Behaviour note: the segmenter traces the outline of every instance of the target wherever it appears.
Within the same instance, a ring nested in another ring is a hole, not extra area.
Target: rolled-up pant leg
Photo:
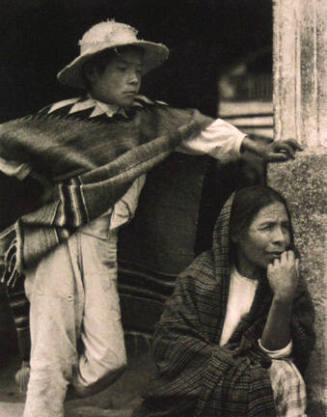
[[[30,319],[32,345],[31,358],[31,371],[27,394],[24,417],[63,417],[63,404],[68,384],[72,384],[80,395],[86,395],[99,391],[112,381],[126,363],[126,355],[120,317],[119,297],[117,291],[116,234],[110,234],[105,240],[90,234],[76,233],[67,243],[57,248],[40,262],[36,269],[26,274],[26,292],[31,302]],[[80,354],[76,351],[78,340],[82,341]]]
[[[119,297],[117,287],[117,232],[111,232],[108,239],[102,240],[90,234],[81,232],[82,272],[85,298],[84,303],[83,326],[81,336],[82,344],[84,351],[79,360],[78,371],[73,381],[73,385],[78,394],[84,396],[98,391],[114,381],[120,374],[127,362],[123,330],[121,322],[121,317]]]

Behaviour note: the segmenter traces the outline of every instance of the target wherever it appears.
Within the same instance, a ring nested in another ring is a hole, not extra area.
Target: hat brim
[[[111,46],[92,53],[86,53],[78,57],[71,62],[58,72],[57,77],[60,82],[71,87],[82,89],[86,88],[82,72],[83,65],[91,58],[97,54],[104,51],[125,46],[139,46],[144,50],[143,63],[143,69],[142,71],[143,75],[162,64],[168,58],[169,50],[165,45],[148,41],[139,40],[138,41]]]

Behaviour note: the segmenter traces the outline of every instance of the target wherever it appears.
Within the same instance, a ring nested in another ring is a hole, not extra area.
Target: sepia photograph
[[[327,135],[327,2],[320,0],[2,0],[0,10],[0,417],[325,417],[327,413],[326,327]]]

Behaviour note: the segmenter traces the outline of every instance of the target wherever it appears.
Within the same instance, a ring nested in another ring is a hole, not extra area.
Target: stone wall
[[[327,183],[327,155],[320,155],[310,154],[305,151],[292,162],[281,164],[271,165],[269,169],[268,181],[271,186],[281,192],[287,199],[293,221],[296,248],[300,251],[301,261],[301,274],[305,279],[315,307],[315,328],[317,337],[315,349],[311,357],[310,363],[305,376],[308,388],[310,417],[326,417],[327,401],[326,332],[327,288],[326,259],[327,209],[326,187]]]

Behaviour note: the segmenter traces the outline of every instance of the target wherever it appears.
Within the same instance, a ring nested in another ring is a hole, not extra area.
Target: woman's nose
[[[275,227],[273,231],[273,240],[274,242],[278,242],[282,243],[287,241],[288,237],[283,231],[281,227]]]

